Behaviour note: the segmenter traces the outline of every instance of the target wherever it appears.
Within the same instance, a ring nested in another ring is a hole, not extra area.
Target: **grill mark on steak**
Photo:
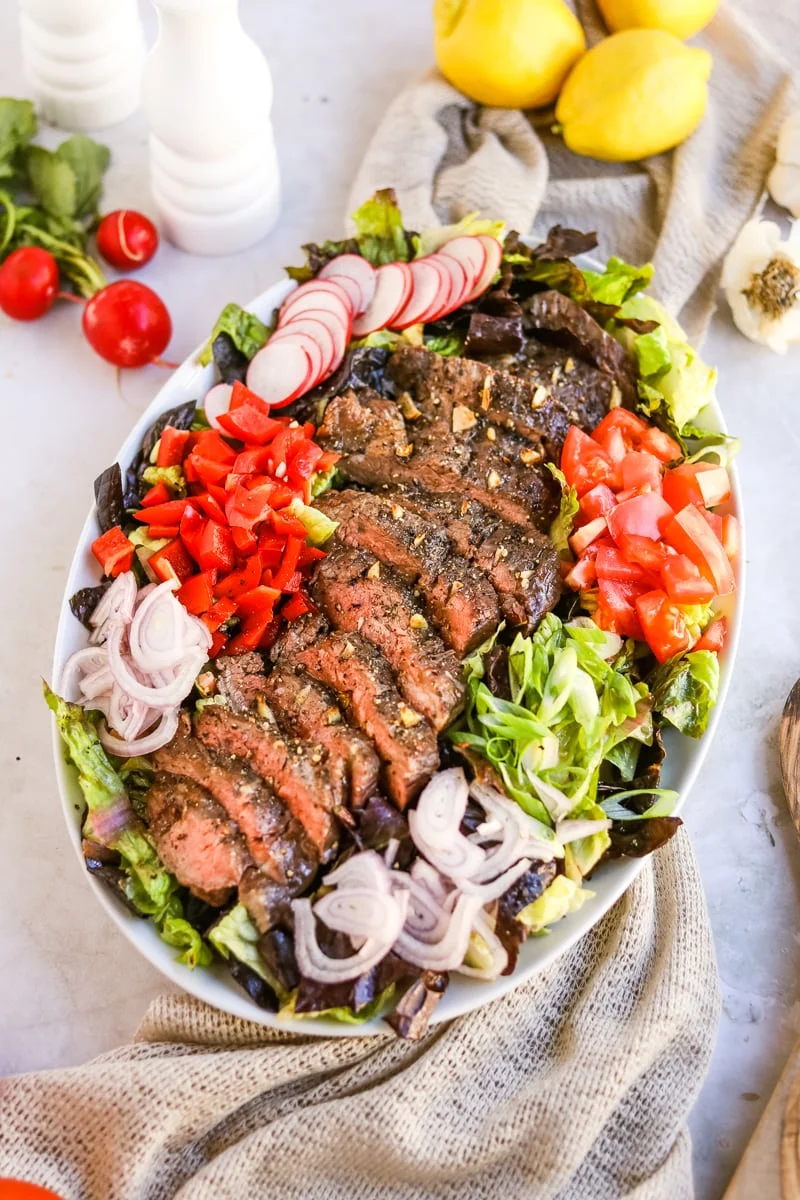
[[[260,776],[250,769],[245,762],[228,757],[223,760],[192,736],[189,718],[183,713],[178,731],[170,744],[155,752],[153,758],[157,769],[188,778],[206,788],[244,835],[252,861],[289,895],[299,894],[314,876],[318,867],[318,857],[302,826],[290,813],[284,803]]]
[[[227,901],[245,869],[252,863],[245,841],[220,805],[202,786],[192,780],[157,771],[147,797],[147,808],[149,828],[162,862],[192,893],[211,905],[220,906]]]
[[[275,791],[301,825],[319,853],[321,861],[328,861],[336,851],[337,829],[333,811],[344,799],[336,794],[321,750],[284,735],[272,719],[255,720],[248,716],[235,714],[220,706],[210,706],[195,717],[194,726],[196,737],[213,752],[244,759]]]
[[[327,684],[341,695],[353,720],[373,741],[384,764],[383,778],[389,794],[401,809],[421,791],[439,765],[436,736],[428,722],[403,701],[395,685],[390,667],[378,649],[357,633],[334,632],[303,650],[298,657],[300,662],[313,677]]]
[[[410,588],[372,556],[360,550],[335,546],[319,564],[313,586],[313,596],[334,627],[346,633],[356,632],[380,650],[393,670],[399,690],[413,708],[424,715],[437,733],[447,726],[463,708],[466,692],[460,661],[454,652],[445,648],[440,638],[429,629],[426,619]]]
[[[300,667],[294,667],[288,659],[276,665],[265,682],[264,693],[266,701],[283,727],[312,742],[321,745],[327,754],[327,763],[332,779],[346,790],[354,807],[361,807],[377,790],[380,762],[372,743],[359,731],[347,724],[333,692],[322,684],[314,680]]]
[[[462,658],[493,634],[500,619],[500,610],[494,589],[481,572],[464,556],[453,551],[446,532],[424,516],[405,510],[403,496],[364,492],[349,489],[341,492],[331,492],[319,498],[317,506],[339,524],[335,537],[337,542],[368,552],[393,569],[402,580],[416,585],[432,620],[446,643]]]

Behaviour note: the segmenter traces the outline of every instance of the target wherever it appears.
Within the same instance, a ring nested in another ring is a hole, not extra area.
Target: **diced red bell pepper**
[[[165,546],[150,556],[148,560],[148,565],[156,576],[163,582],[174,580],[181,584],[190,578],[196,571],[195,564],[180,537],[176,537]]]
[[[262,641],[267,630],[271,628],[273,620],[272,609],[268,611],[254,612],[243,621],[240,631],[231,639],[226,648],[229,654],[234,655],[257,649]]]
[[[236,602],[229,598],[222,598],[213,604],[211,608],[202,614],[202,619],[208,628],[212,633],[216,631],[236,613]]]
[[[197,561],[200,548],[200,539],[207,523],[207,519],[192,501],[186,507],[180,521],[180,536],[193,558]]]
[[[299,536],[290,535],[287,539],[286,546],[282,560],[278,569],[274,575],[272,585],[278,590],[286,590],[286,586],[291,580],[296,570],[301,550],[305,540],[305,529],[303,535]]]
[[[665,557],[661,570],[661,581],[670,599],[679,604],[705,604],[714,598],[714,586],[700,572],[694,562],[682,553]]]
[[[580,557],[589,545],[608,532],[607,521],[603,515],[578,528],[569,538],[569,545],[576,557]]]
[[[179,536],[179,524],[161,525],[151,524],[148,529],[148,533],[149,537],[155,540],[167,538],[171,539]]]
[[[635,602],[636,608],[646,640],[657,660],[662,664],[690,647],[691,640],[684,617],[677,605],[672,602],[663,590],[656,589],[637,598]]]
[[[229,496],[225,511],[228,522],[232,528],[236,527],[248,530],[268,519],[271,515],[277,485],[266,479],[249,489],[240,483]]]
[[[312,441],[306,441],[291,452],[288,462],[287,475],[290,480],[299,482],[309,480],[323,454],[322,448]]]
[[[298,567],[302,569],[326,557],[326,552],[320,548],[306,544],[302,547],[298,561]]]
[[[723,650],[728,634],[728,624],[726,619],[722,617],[714,621],[709,625],[695,644],[692,650],[707,650],[718,653]]]
[[[232,387],[229,411],[235,411],[244,406],[251,406],[269,417],[270,411],[270,405],[239,380],[235,380]]]
[[[263,567],[275,568],[280,565],[285,546],[285,536],[274,533],[269,527],[262,527],[258,536],[258,551]]]
[[[608,515],[607,519],[609,531],[617,543],[623,534],[632,534],[649,538],[656,541],[661,539],[663,526],[673,518],[673,511],[660,494],[656,492],[633,497],[617,505]]]
[[[634,450],[627,454],[621,464],[621,478],[623,490],[634,489],[642,493],[650,491],[659,491],[661,487],[662,465],[658,458],[646,451],[638,451]]]
[[[159,482],[150,488],[141,499],[141,504],[143,508],[156,506],[171,500],[171,494],[169,490],[163,482]]]
[[[586,518],[588,522],[600,517],[604,517],[615,505],[617,501],[613,492],[606,484],[598,484],[585,494],[580,501],[580,511]]]
[[[259,584],[238,599],[237,606],[237,613],[244,617],[250,616],[254,614],[262,614],[268,611],[271,617],[276,603],[281,597],[280,591],[268,586]]]
[[[229,574],[234,564],[235,553],[230,529],[224,525],[209,519],[200,535],[196,557],[198,564],[202,570],[216,569],[222,573]]]
[[[162,433],[159,443],[156,462],[157,467],[167,467],[181,464],[185,455],[190,435],[190,430],[180,430],[168,425]]]
[[[304,428],[296,424],[292,423],[282,429],[272,441],[271,448],[274,473],[282,462],[287,467],[292,451],[308,444],[308,437]]]
[[[232,466],[237,456],[237,451],[215,430],[202,430],[196,437],[196,441],[192,449],[192,456],[213,460]]]
[[[260,584],[262,569],[261,561],[258,554],[253,554],[246,561],[243,567],[232,572],[217,582],[215,589],[215,596],[238,599]]]
[[[209,658],[214,659],[226,645],[228,641],[228,636],[217,631],[212,634],[211,645],[209,651]]]
[[[613,487],[617,481],[615,466],[603,448],[593,439],[584,434],[578,427],[573,425],[568,431],[562,451],[561,460],[561,468],[569,485],[575,486],[579,499],[599,483],[605,483]]]
[[[193,575],[185,581],[177,593],[177,597],[187,610],[194,615],[199,615],[206,612],[213,606],[213,585],[210,573],[203,572]]]
[[[639,440],[639,449],[648,451],[665,464],[678,460],[682,454],[681,446],[664,431],[655,426],[647,426],[646,431]]]
[[[246,557],[249,557],[257,552],[258,548],[258,537],[250,531],[239,527],[233,527],[231,531],[234,544],[238,553]]]
[[[667,472],[664,478],[663,491],[664,497],[676,513],[689,504],[694,504],[700,507],[714,508],[729,499],[731,495],[729,476],[725,468],[708,463],[699,462],[692,464],[684,464]]]
[[[318,473],[323,474],[326,472],[340,460],[341,455],[335,452],[329,451],[325,451],[319,460],[316,469]]]
[[[255,448],[246,448],[239,453],[231,469],[231,473],[239,475],[260,474],[265,474],[269,469],[271,461],[271,450],[265,446]]]
[[[663,545],[651,538],[622,533],[619,542],[620,549],[628,561],[637,563],[658,576],[667,553]]]
[[[637,563],[628,561],[620,549],[615,546],[601,546],[598,552],[595,561],[597,579],[639,584],[649,588],[658,582],[658,576],[654,578],[644,567]]]
[[[105,575],[111,577],[116,577],[131,568],[135,551],[135,547],[128,539],[119,526],[117,524],[94,540],[91,546],[92,553],[99,563]]]
[[[701,572],[713,585],[718,595],[726,595],[735,591],[735,578],[731,564],[720,541],[704,516],[704,510],[688,505],[665,524],[664,539],[679,552],[685,554],[697,565]]]
[[[316,610],[309,598],[302,592],[297,592],[285,603],[281,609],[281,616],[286,620],[291,622],[308,613]]]
[[[601,628],[617,633],[621,636],[643,640],[643,633],[635,605],[636,598],[641,594],[641,587],[635,584],[608,580],[598,581],[598,603],[595,619]]]
[[[269,524],[274,532],[286,537],[295,537],[305,541],[306,533],[305,527],[296,519],[279,511],[272,510],[269,514]]]
[[[296,569],[281,589],[287,594],[292,594],[298,592],[302,586],[304,581],[302,572]]]
[[[227,524],[226,514],[215,498],[209,493],[199,494],[194,498],[194,502],[207,516],[221,524]]]
[[[190,502],[188,498],[167,500],[166,502],[137,510],[134,515],[136,519],[148,525],[166,525],[179,523],[186,507]]]
[[[225,487],[221,485],[212,484],[207,487],[207,494],[213,497],[221,509],[224,509],[228,499],[228,493]]]
[[[191,485],[199,482],[200,477],[192,461],[191,454],[185,460],[183,464],[183,471],[186,482]]]
[[[281,424],[249,403],[234,410],[219,414],[218,419],[219,423],[227,433],[248,445],[263,446],[272,441],[281,430]]]
[[[228,464],[218,459],[205,457],[193,451],[186,461],[186,467],[190,466],[194,476],[192,482],[199,481],[208,488],[211,484],[218,485],[224,484],[230,469]],[[185,471],[187,480],[189,479],[189,474]]]

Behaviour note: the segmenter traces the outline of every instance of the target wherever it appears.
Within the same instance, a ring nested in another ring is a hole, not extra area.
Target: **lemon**
[[[711,56],[704,50],[684,45],[679,39],[664,31],[637,29],[617,33],[595,45],[573,68],[560,94],[555,114],[567,146],[578,154],[609,161],[632,161],[662,152],[682,142],[696,129],[704,114],[707,101],[707,81],[712,67]]]
[[[483,105],[516,108],[534,108],[552,103],[570,69],[586,48],[582,27],[563,0],[434,0],[435,52],[440,69],[449,82],[471,99]]]
[[[603,16],[609,30],[618,31],[633,28],[647,28],[658,29],[671,33],[683,41],[691,38],[709,23],[719,6],[720,0],[597,0]]]

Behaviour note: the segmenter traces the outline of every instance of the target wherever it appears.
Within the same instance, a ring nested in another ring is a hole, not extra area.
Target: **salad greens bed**
[[[690,650],[660,665],[642,642],[599,629],[572,595],[529,636],[512,636],[504,627],[464,663],[468,692],[466,709],[445,735],[450,754],[467,763],[476,780],[499,788],[530,816],[543,839],[556,846],[557,873],[512,916],[525,934],[539,934],[591,896],[583,882],[605,858],[650,852],[669,839],[681,821],[671,815],[677,794],[659,787],[665,726],[696,739],[704,734],[719,691],[719,660],[711,649]],[[148,758],[115,760],[97,738],[98,714],[62,699],[45,685],[45,698],[54,715],[87,805],[83,829],[89,869],[105,880],[132,911],[149,918],[186,966],[207,966],[219,955],[257,1004],[299,1016],[297,983],[281,967],[281,946],[266,944],[240,902],[221,916],[188,893],[161,863],[143,817],[143,800],[153,774]],[[714,457],[725,464],[735,449],[733,439],[703,431],[701,412],[713,396],[716,373],[702,362],[673,318],[644,291],[654,271],[610,258],[603,273],[580,268],[572,258],[595,247],[594,236],[556,227],[542,244],[531,249],[514,234],[507,235],[490,316],[506,322],[497,334],[500,342],[516,319],[508,305],[549,288],[580,304],[622,346],[634,366],[637,410],[678,442],[688,462]],[[454,226],[417,233],[407,231],[392,191],[378,193],[354,214],[351,238],[305,246],[305,264],[287,269],[291,279],[307,281],[338,254],[360,254],[376,266],[428,254],[455,236],[480,232],[502,237],[503,225],[471,215]],[[480,299],[430,326],[417,325],[400,333],[381,331],[352,344],[340,376],[324,386],[323,401],[357,373],[380,369],[371,353],[409,342],[445,355],[462,354],[475,328]],[[235,303],[224,306],[200,359],[216,364],[223,379],[242,378],[242,368],[269,339],[271,327]],[[7,130],[0,122],[0,150],[13,143],[13,162],[45,205],[54,165],[26,143],[33,132],[22,109]],[[309,1015],[329,1014],[346,1021],[365,1021],[383,1008],[396,989],[394,979],[381,979],[357,997],[329,1003],[321,987]],[[552,527],[552,541],[566,558],[579,504],[578,495],[555,464],[550,467],[562,487],[561,510]],[[152,445],[144,445],[129,474],[129,483],[163,484],[179,496],[181,481],[150,464]],[[393,815],[384,811],[369,834],[359,826],[357,845],[382,851],[394,836]],[[80,203],[51,220],[71,223],[90,210],[93,192],[88,172]],[[487,951],[479,933],[473,935],[466,962],[479,965]],[[181,428],[207,429],[201,410],[190,405]],[[87,588],[74,599],[76,615],[98,598]],[[709,612],[696,610],[698,630],[708,624]],[[320,486],[336,485],[335,467]],[[60,148],[66,171],[72,153]],[[213,702],[193,694],[192,705]]]

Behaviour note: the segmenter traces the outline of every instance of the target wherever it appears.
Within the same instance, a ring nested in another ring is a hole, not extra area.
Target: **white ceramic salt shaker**
[[[244,33],[238,18],[238,0],[153,0],[160,19],[159,39],[148,57],[144,75],[143,104],[150,126],[150,183],[163,232],[178,247],[197,254],[227,254],[247,248],[265,236],[276,223],[280,206],[279,171],[271,124],[272,82],[268,63],[257,45]]]
[[[24,71],[39,112],[48,122],[70,130],[94,130],[121,122],[138,108],[146,48],[136,0],[21,0],[20,29]]]

